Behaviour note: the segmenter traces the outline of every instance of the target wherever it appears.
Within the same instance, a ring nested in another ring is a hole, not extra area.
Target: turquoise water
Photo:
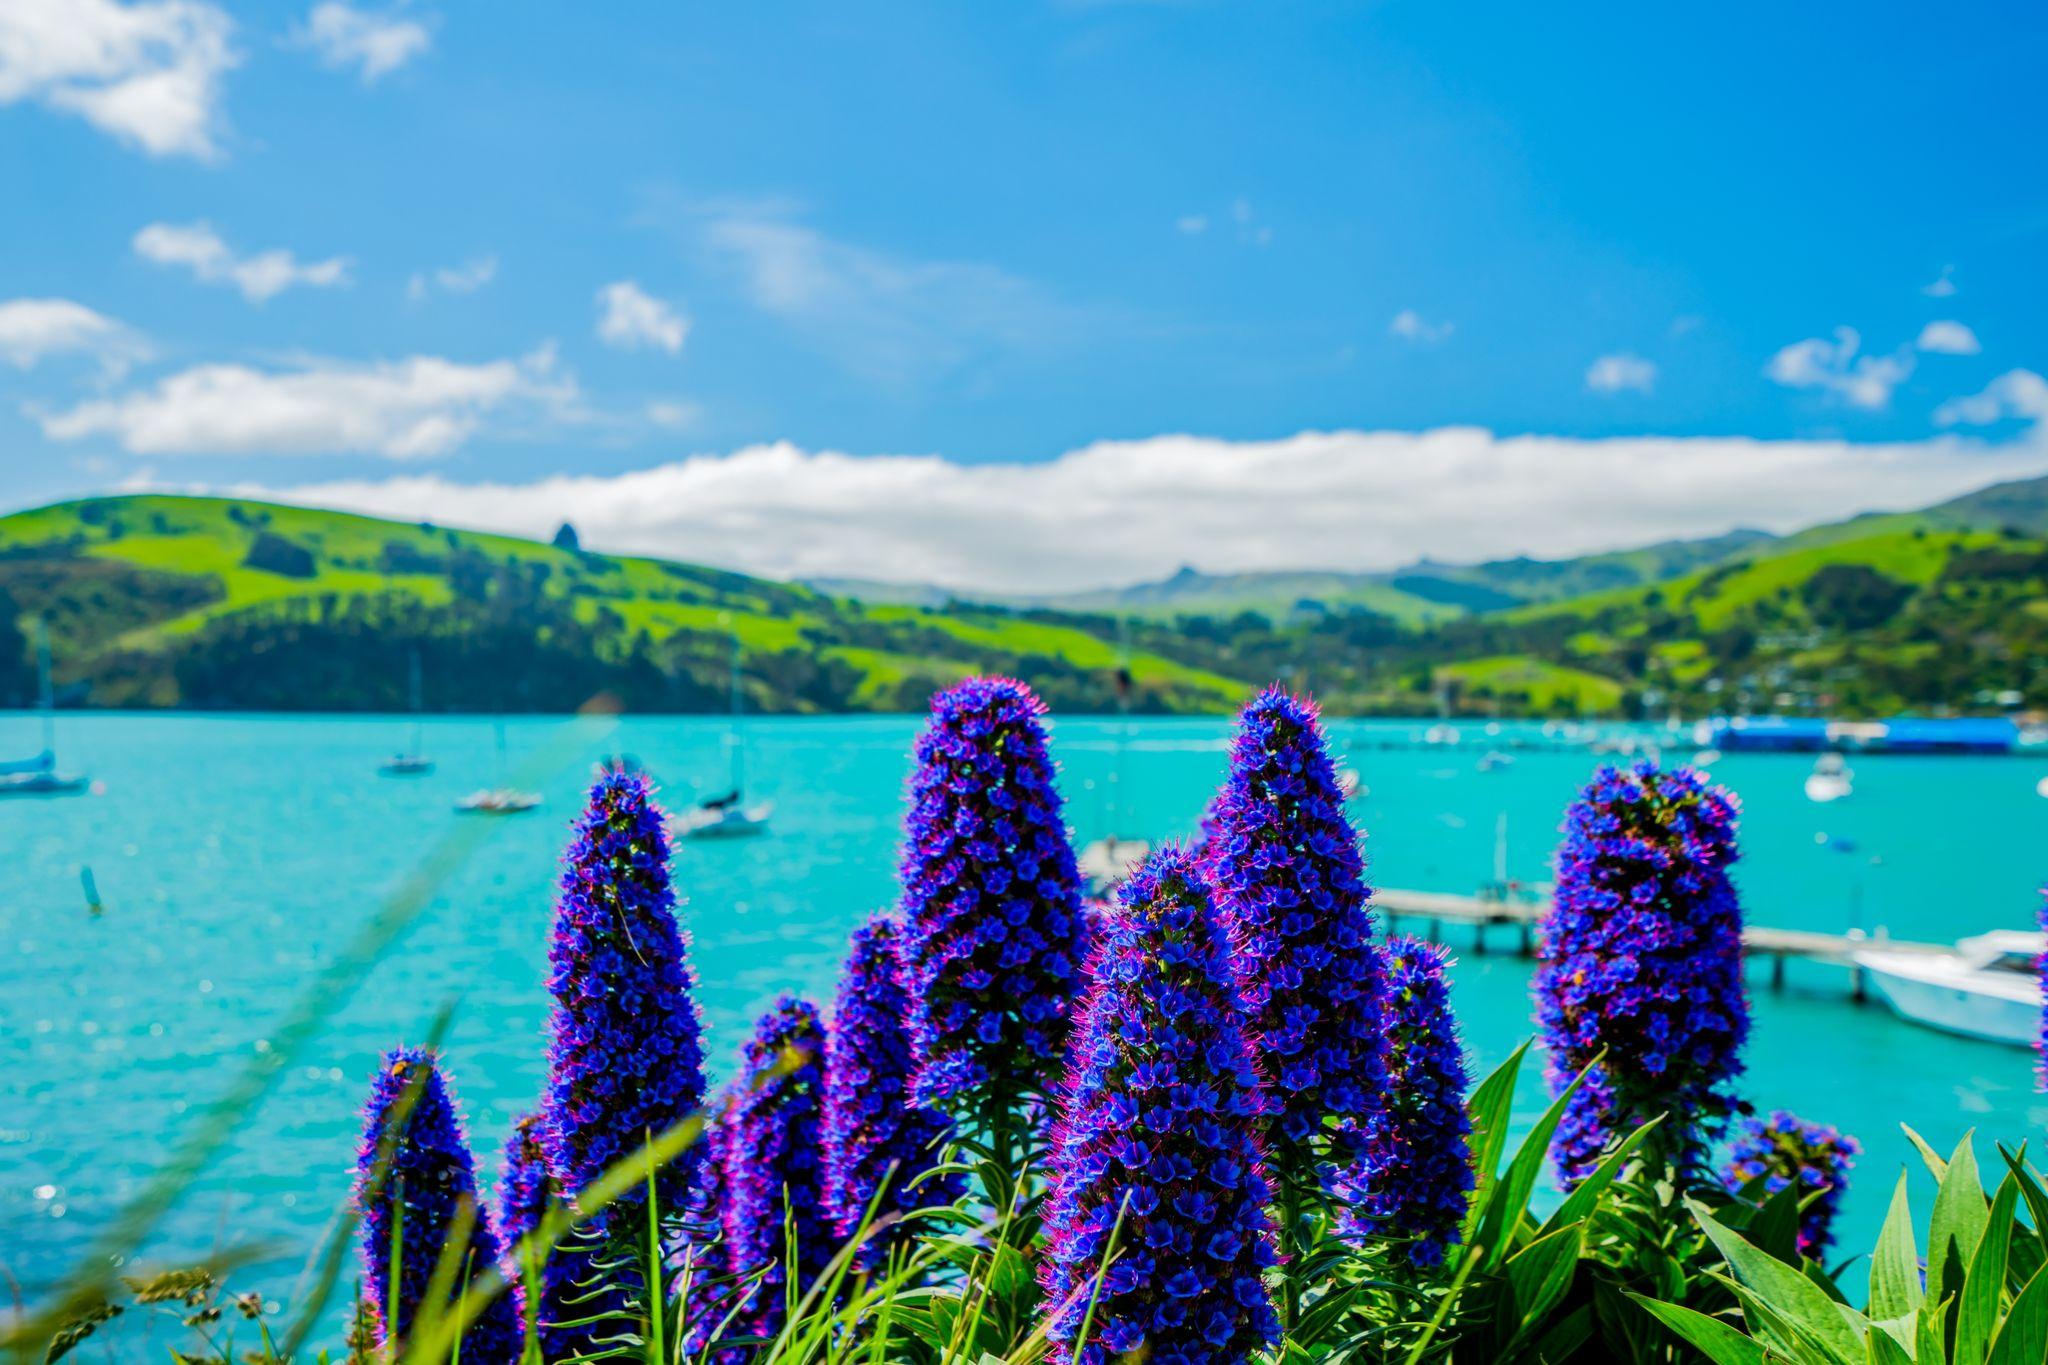
[[[556,860],[591,764],[606,753],[637,754],[678,807],[725,772],[717,720],[510,721],[503,768],[487,722],[454,718],[426,725],[432,777],[383,779],[375,764],[406,737],[394,719],[85,715],[63,719],[64,760],[104,786],[92,797],[0,804],[0,1222],[0,1264],[32,1290],[62,1272],[153,1167],[194,1112],[259,1048],[313,967],[328,961],[453,821],[456,797],[524,764],[547,801],[537,813],[490,822],[488,843],[443,883],[429,909],[304,1052],[290,1059],[260,1111],[164,1223],[158,1247],[196,1251],[254,1239],[276,1249],[252,1275],[281,1298],[347,1190],[359,1100],[379,1049],[419,1037],[442,1001],[458,1003],[446,1052],[486,1173],[495,1178],[497,1145],[542,1080],[546,932]],[[2029,925],[2048,863],[2048,803],[2033,795],[2039,759],[1860,759],[1853,800],[1819,808],[1801,795],[1807,759],[1731,755],[1714,769],[1745,803],[1740,884],[1752,923],[1840,930],[1859,879],[1867,924],[1926,940]],[[677,864],[715,1058],[725,1065],[750,1016],[783,989],[829,994],[845,930],[893,894],[896,830],[913,719],[760,720],[751,727],[751,789],[777,802],[773,834],[755,841],[681,845]],[[1894,1125],[1904,1119],[1945,1148],[1966,1128],[2039,1145],[2048,1119],[2027,1052],[1943,1037],[1848,1003],[1841,972],[1808,965],[1779,996],[1757,975],[1748,1093],[1760,1107],[1786,1106],[1857,1133],[1867,1150],[1846,1206],[1846,1247],[1867,1247],[1907,1147]],[[1509,874],[1542,879],[1563,805],[1599,760],[1587,751],[1524,754],[1508,771],[1479,773],[1480,735],[1456,751],[1369,747],[1416,727],[1337,722],[1331,729],[1370,789],[1354,806],[1376,884],[1464,892],[1491,873],[1497,817],[1507,814]],[[1125,832],[1160,836],[1187,831],[1223,772],[1224,721],[1134,721],[1115,805]],[[1478,954],[1459,932],[1456,1002],[1479,1066],[1492,1066],[1529,1032],[1528,963]],[[1074,825],[1088,838],[1109,819],[1117,722],[1063,718],[1053,736]],[[0,715],[0,754],[34,747],[32,722]],[[80,889],[80,866],[92,867],[106,911],[90,917]],[[1854,839],[1856,855],[1829,851],[1816,834]],[[1521,1095],[1524,1123],[1541,1105],[1533,1083]]]

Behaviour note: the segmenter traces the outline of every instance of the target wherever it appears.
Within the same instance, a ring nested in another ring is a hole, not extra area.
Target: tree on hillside
[[[565,521],[559,527],[552,540],[552,545],[556,548],[571,551],[580,551],[580,539],[577,532],[571,523]]]

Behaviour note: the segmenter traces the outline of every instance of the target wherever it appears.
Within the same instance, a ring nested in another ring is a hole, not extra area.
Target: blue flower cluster
[[[1259,1132],[1267,1103],[1253,1050],[1243,1030],[1231,953],[1194,861],[1178,848],[1160,850],[1120,889],[1121,912],[1105,918],[1051,1137],[1050,1185],[1043,1211],[1048,1248],[1040,1273],[1050,1304],[1050,1333],[1067,1359],[1086,1319],[1089,1331],[1071,1357],[1087,1365],[1142,1358],[1152,1365],[1240,1365],[1278,1340],[1279,1322],[1262,1275],[1276,1260],[1274,1230],[1266,1209],[1272,1197]]]
[[[1445,979],[1447,950],[1412,938],[1399,936],[1386,944],[1389,1097],[1377,1133],[1381,1163],[1375,1183],[1354,1195],[1351,1209],[1358,1230],[1404,1240],[1404,1252],[1415,1267],[1425,1269],[1441,1266],[1447,1248],[1456,1243],[1475,1182],[1470,1149],[1471,1123],[1465,1104],[1468,1074]]]
[[[547,1217],[565,1203],[562,1190],[547,1169],[538,1113],[518,1118],[506,1143],[497,1206],[497,1229],[503,1244],[505,1274],[513,1285],[522,1324],[533,1324],[545,1358],[552,1360],[598,1351],[607,1324],[563,1325],[608,1313],[622,1320],[628,1308],[606,1284],[584,1230],[573,1228],[535,1268],[519,1258],[519,1242],[536,1232]]]
[[[913,1104],[910,1093],[912,1062],[908,1025],[910,1003],[899,961],[899,929],[893,917],[879,912],[853,931],[826,1047],[824,1141],[825,1160],[824,1199],[831,1230],[842,1240],[855,1234],[877,1192],[888,1186],[876,1210],[877,1218],[953,1201],[962,1188],[957,1174],[910,1185],[937,1162],[951,1127],[943,1113]],[[874,1235],[862,1247],[863,1262],[871,1269],[906,1232],[900,1221]]]
[[[1078,877],[1042,723],[1043,704],[1022,682],[975,677],[935,695],[930,722],[917,739],[902,864],[904,959],[909,974],[918,1102],[935,1107],[1014,1109],[1021,1096],[1043,1093],[1066,1041],[1066,1016],[1078,993],[1087,940]]]
[[[1243,711],[1233,743],[1228,781],[1210,808],[1203,860],[1221,917],[1239,947],[1242,1001],[1263,1066],[1279,1104],[1270,1135],[1276,1169],[1283,1180],[1376,1180],[1370,1141],[1386,1088],[1383,966],[1371,938],[1373,928],[1357,835],[1349,822],[1313,704],[1275,687],[1259,694]]]
[[[1753,1119],[1740,1126],[1724,1176],[1730,1188],[1739,1188],[1759,1176],[1766,1179],[1765,1190],[1774,1195],[1796,1182],[1804,1192],[1821,1192],[1802,1212],[1798,1238],[1798,1251],[1811,1258],[1821,1259],[1833,1241],[1832,1225],[1853,1164],[1861,1149],[1856,1140],[1827,1124],[1809,1123],[1783,1110],[1772,1113],[1767,1120]]]
[[[365,1294],[380,1344],[403,1342],[427,1307],[424,1301],[445,1248],[449,1248],[466,1205],[472,1220],[465,1246],[453,1248],[456,1269],[449,1301],[433,1311],[437,1318],[452,1312],[472,1282],[499,1262],[501,1247],[487,1211],[479,1205],[472,1158],[457,1109],[434,1055],[422,1048],[401,1048],[386,1054],[371,1087],[353,1194],[360,1214]],[[462,1357],[479,1365],[509,1365],[520,1356],[522,1332],[512,1295],[496,1295],[462,1336]]]
[[[1735,798],[1689,767],[1665,771],[1647,760],[1628,769],[1602,768],[1568,810],[1557,860],[1555,901],[1542,926],[1540,963],[1534,984],[1553,1094],[1605,1049],[1605,1060],[1571,1105],[1556,1146],[1559,1170],[1568,1183],[1588,1173],[1606,1145],[1659,1113],[1669,1115],[1658,1137],[1667,1155],[1690,1173],[1699,1171],[1708,1143],[1737,1104],[1731,1090],[1750,1023],[1741,960],[1741,911],[1728,869],[1737,858]]]
[[[705,1095],[701,1033],[670,876],[668,836],[643,774],[613,768],[596,782],[566,858],[549,952],[552,1031],[542,1137],[552,1175],[572,1195],[617,1162],[697,1111]],[[655,1188],[663,1212],[680,1209],[701,1158],[694,1146],[659,1172]],[[621,1214],[631,1219],[646,1204],[645,1185],[637,1185],[596,1219],[600,1227]]]
[[[836,1248],[824,1203],[820,1129],[823,1114],[825,1029],[814,1005],[785,995],[758,1021],[755,1034],[743,1048],[742,1071],[729,1109],[719,1125],[725,1259],[731,1272],[745,1277],[763,1271],[735,1325],[741,1335],[772,1337],[783,1323],[788,1285],[800,1291],[823,1269]],[[787,1264],[790,1234],[793,1228],[795,1265]]]

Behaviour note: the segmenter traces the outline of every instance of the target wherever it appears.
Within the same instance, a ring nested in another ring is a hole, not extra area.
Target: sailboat
[[[459,799],[455,806],[460,812],[493,815],[517,814],[533,810],[542,803],[540,794],[507,785],[501,781],[499,785],[479,789]],[[498,753],[498,767],[501,775],[505,766],[506,740],[504,721],[500,718],[495,721],[496,744]]]
[[[46,625],[37,621],[38,703],[42,724],[42,751],[30,759],[0,763],[0,796],[50,796],[76,794],[87,789],[88,779],[82,776],[62,773],[56,768],[54,706],[50,652]]]
[[[671,824],[675,833],[682,838],[726,838],[751,836],[766,832],[774,804],[768,801],[745,803],[745,748],[740,728],[743,706],[740,665],[740,641],[734,636],[729,677],[730,711],[725,740],[730,762],[730,784],[727,791],[707,799],[677,816]]]
[[[420,659],[416,649],[410,654],[409,705],[413,720],[410,742],[407,747],[384,761],[380,766],[380,773],[389,776],[416,776],[430,774],[435,768],[434,762],[423,755],[423,733]]]

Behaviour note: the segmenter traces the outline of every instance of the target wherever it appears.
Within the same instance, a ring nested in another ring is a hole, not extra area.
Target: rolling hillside
[[[1074,710],[1111,708],[1117,652],[1107,637],[1066,621],[982,608],[865,607],[806,588],[698,566],[590,553],[499,536],[240,500],[139,495],[74,502],[0,518],[0,620],[34,616],[48,621],[60,683],[71,698],[96,705],[355,710],[403,708],[410,655],[420,654],[431,710],[566,710],[606,693],[633,709],[704,710],[724,707],[730,642],[737,638],[749,702],[762,710],[796,712],[918,707],[933,688],[973,671],[1024,672]],[[1140,652],[1131,659],[1137,707],[1174,710],[1223,708],[1244,692],[1241,681]],[[25,691],[16,638],[16,667],[0,679],[18,703]]]
[[[409,658],[420,656],[431,710],[566,710],[603,697],[634,710],[706,711],[723,707],[729,657],[737,640],[750,707],[779,712],[918,709],[935,686],[977,670],[1019,674],[1067,711],[1111,710],[1125,636],[1136,709],[1221,711],[1274,677],[1310,686],[1334,712],[1574,715],[1817,709],[1847,715],[1930,709],[2048,708],[2048,478],[2000,486],[1920,512],[1860,517],[1778,538],[1750,532],[1562,561],[1505,560],[1471,567],[1424,563],[1395,575],[1182,573],[1151,586],[1061,598],[1063,605],[962,603],[939,591],[842,581],[842,594],[689,564],[599,554],[499,536],[240,500],[149,496],[94,499],[0,517],[0,701],[24,701],[31,681],[23,630],[31,617],[48,621],[68,702],[105,706],[355,710],[403,708]]]

